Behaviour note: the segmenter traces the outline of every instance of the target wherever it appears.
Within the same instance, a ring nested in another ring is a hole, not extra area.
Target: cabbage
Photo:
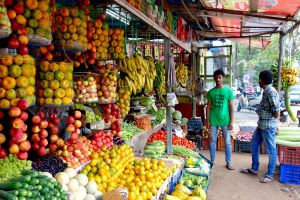
[[[188,119],[186,118],[182,118],[181,121],[182,124],[187,125],[188,123]]]
[[[182,116],[181,112],[180,111],[176,111],[172,114],[173,120],[181,120]]]

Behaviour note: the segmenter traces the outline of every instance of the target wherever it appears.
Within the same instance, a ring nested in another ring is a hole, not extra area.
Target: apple
[[[39,133],[41,130],[39,126],[40,125],[36,125],[32,126],[32,129],[31,129],[33,133]]]
[[[75,129],[74,133],[78,133],[76,134],[80,135],[80,128],[75,128]]]
[[[52,123],[55,125],[59,125],[60,123],[60,118],[56,117],[55,117],[51,119]]]
[[[59,138],[58,135],[51,135],[50,138],[50,142],[52,143],[56,143],[57,142]]]
[[[67,151],[70,152],[74,152],[75,149],[72,145],[68,145],[67,147]]]
[[[19,152],[17,155],[17,158],[20,160],[27,160],[28,156],[28,152],[24,151],[23,152]]]
[[[34,142],[36,143],[33,143],[32,147],[36,152],[40,147],[38,143],[39,142]]]
[[[16,118],[11,121],[12,127],[13,128],[17,129],[21,129],[24,125],[24,121],[20,118]]]
[[[59,128],[57,126],[53,126],[50,130],[50,134],[53,135],[57,135],[59,131]]]
[[[18,49],[18,53],[22,54],[20,55],[25,55],[29,54],[29,50],[27,46],[23,45],[21,45]]]
[[[44,119],[46,116],[45,112],[40,110],[40,111],[37,112],[37,115],[41,118],[39,119]]]
[[[66,131],[70,132],[68,133],[73,133],[75,130],[75,128],[73,124],[69,124],[66,128]]]
[[[40,141],[40,137],[38,133],[36,133],[31,136],[31,140],[36,143]]]
[[[47,154],[47,151],[45,147],[40,147],[37,152],[40,156],[43,156]]]
[[[39,136],[42,138],[47,138],[48,136],[48,131],[44,129],[41,129],[40,133],[39,131]]]
[[[71,139],[74,141],[78,140],[79,136],[77,133],[71,133],[70,138]]]
[[[21,111],[20,118],[24,121],[26,121],[28,118],[28,113],[24,111]]]
[[[83,123],[79,120],[75,120],[74,125],[75,128],[80,128],[82,124]]]
[[[56,152],[56,151],[58,147],[55,143],[51,143],[50,142],[49,147],[50,152]]]
[[[46,129],[48,126],[48,121],[44,119],[42,121],[41,119],[40,125],[39,125],[41,129]]]
[[[46,147],[48,144],[48,140],[45,138],[43,138],[39,141],[39,145],[42,147]]]
[[[74,114],[74,118],[76,119],[80,119],[81,117],[81,112],[79,111],[75,111]]]
[[[19,153],[19,148],[17,144],[14,144],[10,146],[9,149],[9,153],[11,154],[15,154]]]
[[[0,159],[6,158],[7,157],[7,153],[6,149],[5,149],[1,147],[0,148]]]
[[[20,15],[24,13],[24,6],[19,2],[14,5],[13,10],[17,13],[15,14]]]
[[[6,138],[4,134],[2,133],[0,133],[0,145],[3,144],[6,140]]]
[[[21,109],[17,107],[12,107],[10,108],[8,113],[10,117],[15,117],[13,118],[18,117],[19,117],[21,113]]]
[[[33,124],[40,124],[41,120],[41,119],[38,115],[34,115],[36,116],[33,116],[32,120]]]
[[[71,154],[66,150],[64,150],[63,152],[62,150],[61,156],[66,157],[67,157]]]
[[[67,124],[73,124],[75,121],[74,117],[72,116],[68,116],[67,119]]]
[[[59,138],[56,143],[58,147],[60,147],[64,145],[64,140],[61,138]]]
[[[17,106],[19,108],[22,110],[27,110],[29,106],[28,101],[26,99],[22,99],[18,101]]]
[[[13,49],[18,49],[20,45],[19,40],[17,38],[13,37],[14,38],[9,39],[8,46],[8,48]]]
[[[4,118],[4,114],[3,111],[0,111],[0,119],[3,119]]]
[[[26,140],[22,142],[21,143],[19,146],[20,151],[22,151],[26,152],[30,150],[31,146],[30,142],[27,140]]]

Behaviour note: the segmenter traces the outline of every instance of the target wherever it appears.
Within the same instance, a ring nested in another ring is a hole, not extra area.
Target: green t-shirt
[[[233,95],[233,91],[229,88],[228,87],[224,87],[222,88],[214,88],[209,91],[207,95],[207,99],[210,100],[211,104],[210,110],[209,121],[211,126],[228,126],[230,122],[230,118],[229,101],[234,99]]]

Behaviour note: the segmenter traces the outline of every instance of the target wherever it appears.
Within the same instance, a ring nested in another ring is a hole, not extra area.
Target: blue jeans
[[[276,166],[277,153],[276,146],[276,129],[274,128],[266,130],[264,130],[257,128],[255,132],[251,141],[251,147],[252,161],[252,165],[251,169],[255,171],[258,171],[259,167],[259,161],[260,147],[262,140],[265,144],[267,153],[268,153],[269,159],[268,170],[266,175],[272,177],[274,173]]]
[[[220,126],[222,131],[225,145],[225,155],[226,163],[229,165],[231,165],[231,156],[232,152],[231,137],[229,129],[228,131],[228,126]],[[210,149],[210,157],[212,162],[216,161],[215,160],[216,149],[218,130],[219,126],[212,126],[210,131],[211,131]]]

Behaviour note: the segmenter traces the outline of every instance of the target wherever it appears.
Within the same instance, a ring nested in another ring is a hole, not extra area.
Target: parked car
[[[300,103],[300,87],[292,87],[290,93],[289,92],[290,98],[290,102],[293,104]]]

